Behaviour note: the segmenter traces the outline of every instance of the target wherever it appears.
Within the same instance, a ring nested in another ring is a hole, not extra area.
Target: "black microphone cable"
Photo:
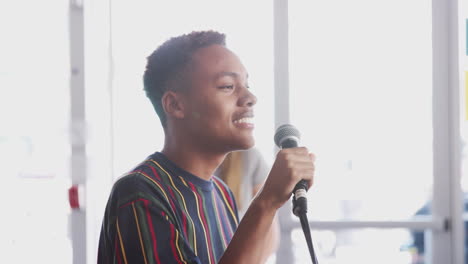
[[[308,185],[305,180],[301,180],[295,187],[293,191],[293,214],[299,218],[304,234],[307,244],[311,258],[313,264],[318,264],[318,262],[313,245],[310,230],[309,224],[307,216],[307,200],[306,196]],[[274,136],[274,140],[277,146],[282,149],[286,148],[290,148],[297,147],[300,138],[300,134],[298,130],[293,126],[289,124],[284,124],[277,128]]]

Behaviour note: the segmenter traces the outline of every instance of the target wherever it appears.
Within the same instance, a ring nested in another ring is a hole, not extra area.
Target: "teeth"
[[[235,120],[234,123],[253,123],[253,118],[249,117],[245,117],[238,120]]]

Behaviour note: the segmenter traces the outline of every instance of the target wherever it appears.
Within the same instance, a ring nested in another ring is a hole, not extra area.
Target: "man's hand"
[[[295,148],[289,148],[281,150],[277,153],[276,159],[274,163],[267,179],[258,197],[269,204],[271,206],[277,209],[281,207],[290,198],[296,184],[303,179],[307,181],[309,188],[312,187],[315,168],[314,161],[315,163],[315,156],[311,153],[310,153],[306,147],[297,147]]]

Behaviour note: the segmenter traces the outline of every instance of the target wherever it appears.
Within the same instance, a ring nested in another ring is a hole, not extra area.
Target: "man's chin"
[[[238,150],[246,150],[251,148],[255,146],[255,141],[252,136],[252,138],[250,139],[245,141],[240,145]]]

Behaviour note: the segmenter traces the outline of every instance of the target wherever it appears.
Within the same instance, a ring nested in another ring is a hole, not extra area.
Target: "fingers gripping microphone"
[[[299,142],[300,138],[300,134],[298,130],[293,126],[289,124],[284,124],[277,128],[274,137],[275,144],[281,149],[298,147]],[[308,187],[308,183],[304,180],[302,180],[298,183],[297,183],[293,191],[293,213],[297,216],[307,213],[307,203],[306,194]]]

